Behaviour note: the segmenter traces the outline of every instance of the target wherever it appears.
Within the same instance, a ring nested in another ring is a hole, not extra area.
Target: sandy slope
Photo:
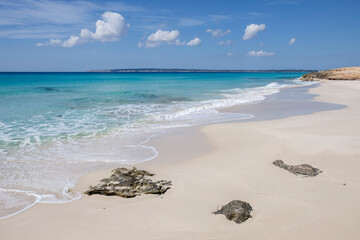
[[[196,239],[360,239],[360,176],[359,172],[360,166],[360,82],[341,82],[334,81],[325,83],[310,91],[320,95],[317,100],[349,105],[344,109],[268,121],[211,125],[201,128],[200,133],[173,134],[154,141],[160,153],[159,158],[137,166],[157,173],[158,177],[174,181],[174,187],[163,196],[145,196],[133,199],[123,199],[115,197],[85,196],[80,200],[65,204],[40,204],[14,217],[0,221],[0,239]],[[230,222],[220,215],[215,216],[210,213],[233,199],[245,200],[251,204],[254,209],[252,218],[240,225]],[[301,178],[271,165],[276,158],[291,164],[308,163],[325,171],[315,178]],[[96,183],[108,171],[99,171],[84,176],[77,186],[77,190],[84,191],[88,185]]]

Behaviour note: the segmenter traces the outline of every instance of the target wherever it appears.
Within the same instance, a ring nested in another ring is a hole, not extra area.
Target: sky
[[[346,0],[339,1],[331,0],[224,0],[220,1],[214,0],[139,0],[117,1],[105,0],[79,1],[65,0],[61,1],[47,0],[0,0],[0,71],[83,71],[97,69],[142,68],[179,68],[265,70],[270,69],[326,69],[350,66],[360,66],[360,1]]]

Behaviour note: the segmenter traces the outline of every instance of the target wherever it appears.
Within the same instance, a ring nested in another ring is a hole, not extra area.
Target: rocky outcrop
[[[223,214],[228,220],[233,221],[239,224],[245,221],[252,216],[250,214],[252,210],[252,208],[249,203],[239,200],[234,200],[225,205],[219,210],[215,212],[212,213],[215,214]]]
[[[139,170],[134,167],[132,169],[122,168],[113,169],[112,174],[109,178],[103,178],[99,184],[95,186],[90,186],[89,190],[84,193],[89,195],[98,194],[109,196],[117,196],[125,198],[130,198],[144,194],[163,194],[169,189],[171,185],[171,181],[159,180],[161,181],[153,181],[147,177],[153,177],[155,175],[145,170]]]
[[[324,71],[317,72],[313,72],[303,75],[301,79],[304,81],[310,81],[331,80],[360,80],[360,67],[348,67],[344,68],[340,68]]]
[[[319,169],[315,168],[308,164],[294,165],[290,165],[286,164],[281,160],[277,160],[273,162],[274,165],[284,169],[296,175],[310,176],[312,177],[317,176],[317,175],[322,172]]]

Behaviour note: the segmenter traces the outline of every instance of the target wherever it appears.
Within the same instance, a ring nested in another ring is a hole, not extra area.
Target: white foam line
[[[154,134],[147,136],[145,140],[136,145],[127,145],[131,147],[141,146],[145,148],[151,149],[154,153],[155,155],[152,157],[150,157],[138,162],[135,163],[138,163],[148,161],[155,159],[157,156],[158,158],[159,153],[156,149],[155,147],[146,145],[144,144],[147,143],[153,138],[161,135],[165,133],[165,131],[163,130],[161,130],[160,133],[156,134]]]
[[[70,198],[70,200],[64,201],[47,201],[41,200],[42,198],[40,197],[40,200],[33,204],[32,206],[39,202],[42,203],[50,203],[54,204],[65,203],[71,202],[82,198],[82,194],[78,192],[76,192],[78,196],[76,197],[74,197],[69,194],[68,193],[68,189],[72,188],[74,185],[70,183],[70,179],[68,177],[68,183],[64,188],[62,192],[62,193]],[[126,145],[129,147],[134,147],[141,146],[152,150],[155,154],[153,157],[150,157],[138,162],[135,163],[138,163],[148,161],[155,159],[159,154],[155,147],[145,145],[145,143],[149,142],[151,139],[165,133],[166,132],[162,130],[159,134],[153,134],[149,136],[147,136],[145,140],[136,145]],[[118,162],[116,161],[104,161],[107,162]],[[9,217],[14,215],[9,215],[5,217]],[[21,210],[23,211],[27,209],[28,209],[28,208]],[[129,163],[129,159],[124,161],[128,161]],[[1,217],[0,219],[1,221]]]
[[[59,201],[46,201],[44,200],[40,201],[40,203],[55,204],[69,203],[70,202],[81,199],[82,198],[82,194],[79,192],[73,192],[78,196],[74,196],[76,197],[70,195],[68,190],[74,187],[74,184],[71,183],[69,177],[67,180],[68,183],[64,186],[62,193],[63,194],[71,199],[67,200]],[[49,196],[51,195],[50,193]]]
[[[11,189],[1,189],[0,187],[0,191],[8,192],[12,192],[25,193],[29,195],[29,196],[33,196],[36,197],[36,201],[28,206],[14,213],[1,217],[0,216],[0,220],[2,220],[16,215],[32,207],[41,201],[42,197],[39,195],[38,195],[31,191],[26,191]]]
[[[279,92],[282,88],[286,88],[308,86],[318,84],[311,82],[302,82],[299,77],[298,79],[291,80],[296,84],[286,84],[280,85],[276,82],[274,82],[262,87],[243,89],[235,89],[225,90],[222,92],[233,92],[233,94],[229,94],[228,100],[231,100],[231,95],[236,95],[238,91],[246,92],[246,90],[253,91],[263,91],[269,88],[272,92],[265,92],[259,93],[259,97],[263,99],[248,99],[244,102],[260,102],[264,100],[267,95],[271,95]],[[0,191],[11,192],[16,192],[28,194],[29,196],[33,196],[37,199],[33,203],[26,207],[16,212],[0,218],[2,220],[18,214],[30,208],[38,203],[65,203],[77,200],[82,197],[81,193],[77,192],[73,192],[78,196],[73,196],[69,194],[68,189],[74,186],[74,185],[70,183],[70,179],[68,177],[68,183],[64,187],[62,194],[68,197],[71,200],[61,201],[46,201],[43,199],[47,196],[52,196],[51,194],[47,195],[39,195],[31,191],[12,190],[4,189],[0,189]],[[177,125],[166,126],[162,126],[162,131],[160,128],[160,133],[147,136],[145,139],[138,144],[134,145],[128,145],[128,147],[138,147],[140,146],[149,149],[151,149],[154,154],[155,155],[136,162],[134,164],[138,163],[152,160],[156,158],[159,154],[155,147],[146,145],[152,138],[156,137],[165,133],[165,129],[192,126],[206,124],[206,123],[223,122],[237,120],[235,119],[214,119],[212,122],[210,118],[205,124],[205,122],[182,124],[178,123]],[[207,109],[215,110],[216,112],[216,108],[230,107],[225,103],[224,105],[216,102],[218,104],[214,104],[216,100],[212,100],[208,101],[204,101],[203,104],[207,102],[207,105],[200,107],[200,111]],[[255,116],[247,114],[242,114],[236,119],[249,119]],[[184,112],[185,116],[192,113],[187,111],[192,110],[198,111],[199,106],[194,106],[196,107],[191,107]],[[236,102],[235,104],[231,103],[229,105],[232,106],[242,104],[241,102]],[[119,162],[117,161],[100,161],[103,162]],[[130,162],[129,160],[123,159],[122,161]]]

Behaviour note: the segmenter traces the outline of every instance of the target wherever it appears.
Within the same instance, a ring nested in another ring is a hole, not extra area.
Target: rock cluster
[[[340,68],[324,71],[317,72],[313,72],[303,75],[301,79],[304,81],[309,81],[330,80],[360,80],[360,67],[348,67],[344,68]]]
[[[310,176],[312,177],[317,175],[322,172],[319,169],[315,168],[308,164],[294,165],[290,165],[286,164],[281,160],[277,160],[273,162],[274,165],[284,169],[296,175]]]
[[[215,212],[212,213],[215,214],[221,214],[225,215],[228,220],[231,220],[239,224],[245,221],[252,216],[250,214],[252,210],[252,208],[249,203],[239,200],[234,200],[225,205],[219,210]]]
[[[95,186],[90,186],[89,190],[84,193],[89,195],[98,194],[109,196],[119,196],[125,198],[131,198],[143,194],[163,194],[169,189],[171,185],[171,181],[159,180],[161,181],[153,181],[148,178],[155,175],[145,170],[139,170],[134,167],[132,169],[122,168],[113,169],[112,174],[109,178],[103,178],[99,184]]]

